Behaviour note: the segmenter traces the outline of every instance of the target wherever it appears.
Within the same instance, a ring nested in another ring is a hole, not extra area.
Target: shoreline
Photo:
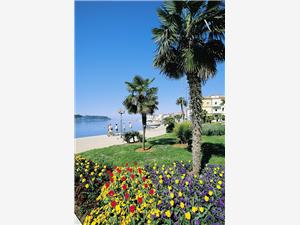
[[[120,136],[120,135],[113,136],[109,136],[109,138],[105,133],[104,135],[100,135],[84,137],[74,138],[75,145],[75,149],[74,153],[76,154],[79,153],[98,148],[102,148],[109,147],[115,145],[126,144],[126,143]],[[154,137],[162,135],[166,133],[166,131],[165,126],[162,125],[156,128],[146,129],[146,138]],[[140,133],[143,131],[139,131]]]

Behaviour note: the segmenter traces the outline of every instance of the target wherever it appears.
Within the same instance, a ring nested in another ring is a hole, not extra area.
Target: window
[[[215,105],[217,105],[217,102],[215,102]]]
[[[214,110],[217,112],[217,109]]]
[[[222,111],[224,111],[224,108],[222,108]]]

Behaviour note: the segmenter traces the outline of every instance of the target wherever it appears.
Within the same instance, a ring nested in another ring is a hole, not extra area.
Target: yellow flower
[[[178,192],[179,197],[183,197],[181,196],[183,195],[181,191]]]
[[[178,178],[177,180],[176,178],[175,183],[178,184],[179,182]]]
[[[93,177],[92,180],[93,181],[96,179]]]
[[[103,168],[106,168],[106,165],[104,165]]]
[[[121,208],[119,204],[117,205],[116,206],[116,211],[118,215],[121,211]]]
[[[82,183],[83,183],[87,180],[85,179],[86,178],[82,179]]]
[[[94,175],[94,171],[93,173],[92,171],[90,175]]]
[[[162,184],[163,182],[163,180],[159,180],[159,183]]]
[[[167,210],[165,213],[166,216],[170,218],[171,217],[171,213],[170,210]]]
[[[202,214],[204,212],[204,208],[203,207],[199,207],[199,210]]]
[[[183,202],[180,202],[180,207],[183,208],[185,207],[183,206],[185,206]]]
[[[201,184],[203,184],[203,180],[200,179],[199,182],[199,184],[203,185]]]
[[[154,165],[153,170],[156,170],[156,167]]]
[[[213,191],[209,190],[208,194],[211,196],[213,195]]]
[[[167,187],[169,188],[167,189],[172,190],[172,187],[170,186]]]
[[[192,212],[195,212],[193,213],[197,212],[197,207],[194,207],[193,205],[192,210]]]
[[[80,174],[80,178],[84,175]]]
[[[191,215],[190,212],[186,212],[188,213],[185,213],[185,217],[188,221],[189,220],[191,219]]]
[[[207,196],[205,196],[204,199],[207,203],[209,201],[209,197]]]
[[[171,192],[170,194],[170,198],[172,198],[173,199],[174,197],[174,193]]]
[[[85,187],[88,188],[89,186],[89,184],[86,184]]]
[[[185,184],[187,187],[189,183],[188,182],[187,180],[185,183]]]
[[[160,174],[159,179],[162,179],[164,177],[161,175]]]
[[[221,185],[222,183],[221,179],[219,182],[218,180],[218,184]]]
[[[221,173],[218,175],[221,177],[224,175]]]
[[[219,185],[216,186],[218,187],[216,188],[221,189],[221,186]]]
[[[174,205],[174,201],[172,199],[170,202],[171,207],[172,206]]]

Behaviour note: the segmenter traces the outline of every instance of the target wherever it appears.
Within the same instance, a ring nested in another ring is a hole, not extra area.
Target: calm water
[[[107,134],[107,128],[110,123],[113,127],[113,131],[115,131],[115,125],[117,122],[119,131],[120,133],[120,119],[113,119],[105,121],[99,119],[89,120],[75,119],[75,138],[92,136],[101,135]],[[125,126],[125,131],[129,131],[129,121],[131,121],[132,125],[132,130],[141,130],[142,128],[141,122],[137,119],[132,119],[130,120],[125,118],[124,120],[123,118],[123,130]]]

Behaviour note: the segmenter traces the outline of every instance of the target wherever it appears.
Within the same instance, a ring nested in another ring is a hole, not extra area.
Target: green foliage
[[[153,82],[154,78],[150,80],[151,79],[145,79],[137,75],[137,76],[134,77],[132,82],[124,82],[126,83],[129,94],[124,101],[123,104],[126,108],[127,109],[129,114],[153,114],[156,109],[158,109],[157,106],[158,106],[157,95],[158,88],[156,87],[149,87],[149,85]]]
[[[166,127],[166,132],[169,133],[173,132],[173,130],[175,126],[176,122],[174,117],[170,116],[167,117],[163,119],[163,123]]]
[[[184,143],[188,143],[192,136],[192,133],[191,122],[187,121],[184,121],[184,122],[176,124],[174,130],[174,131],[176,135],[178,139],[179,137],[180,143],[186,144]]]
[[[180,122],[181,118],[182,120],[183,115],[180,115],[178,114],[173,117],[175,118],[177,122]]]
[[[202,135],[213,136],[224,135],[225,133],[225,125],[220,123],[213,123],[211,124],[203,124],[202,127]]]
[[[123,138],[127,143],[131,143],[142,142],[143,137],[142,136],[138,131],[130,131],[125,133]]]

